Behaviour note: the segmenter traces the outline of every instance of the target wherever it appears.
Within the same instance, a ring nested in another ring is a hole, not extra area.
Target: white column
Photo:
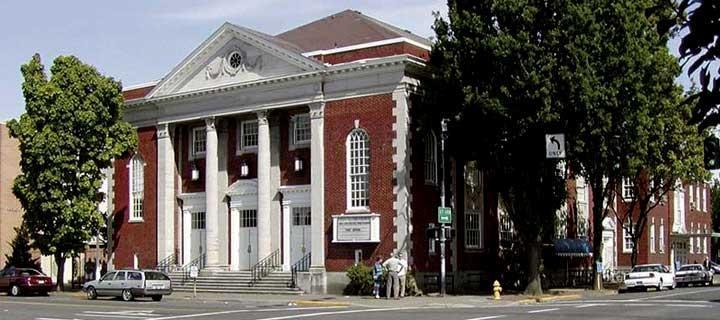
[[[271,190],[270,177],[270,136],[267,111],[261,111],[257,113],[258,117],[258,144],[257,167],[258,195],[257,225],[258,239],[258,261],[263,259],[271,253],[271,224],[270,213],[272,196],[270,190]]]
[[[183,248],[182,257],[182,265],[186,265],[192,261],[191,238],[191,220],[192,218],[190,210],[182,210],[182,250]]]
[[[174,247],[174,230],[175,226],[174,222],[175,208],[175,185],[174,181],[175,171],[175,157],[174,150],[170,133],[171,127],[167,124],[162,124],[157,126],[157,229],[157,260],[158,262],[166,258],[175,252]]]
[[[206,259],[207,267],[212,268],[218,268],[220,264],[219,239],[218,198],[218,187],[217,183],[218,175],[218,137],[215,125],[215,118],[205,118],[206,126],[205,183],[206,205]]]
[[[240,236],[239,209],[233,207],[230,212],[230,236],[231,240],[230,247],[230,264],[231,270],[236,271],[240,270]]]
[[[324,132],[323,124],[324,122],[324,112],[325,102],[315,103],[310,105],[311,130],[311,162],[310,166],[311,174],[311,231],[312,235],[311,242],[311,268],[320,272],[324,272],[325,268],[325,231],[324,222],[325,218],[324,205]]]
[[[290,260],[290,243],[292,240],[290,237],[290,230],[291,226],[290,221],[292,214],[292,208],[287,205],[283,205],[283,217],[282,221],[283,229],[282,235],[283,243],[282,241],[283,246],[282,250],[283,254],[283,271],[290,271],[291,264],[295,262]]]

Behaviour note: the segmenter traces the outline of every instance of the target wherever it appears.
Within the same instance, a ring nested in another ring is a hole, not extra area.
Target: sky
[[[0,1],[0,28],[3,32],[3,45],[0,51],[0,122],[17,117],[25,111],[21,88],[20,66],[28,61],[34,53],[39,53],[47,69],[58,55],[75,55],[85,62],[93,65],[102,73],[120,80],[126,86],[157,80],[161,78],[226,21],[273,35],[347,9],[352,9],[426,37],[432,37],[433,11],[447,15],[446,0],[354,0],[350,1],[328,0],[208,0],[204,1],[174,0],[145,1],[141,0],[111,1],[74,0],[70,1]],[[677,82],[687,87],[691,84],[684,72]],[[670,51],[676,54],[678,40],[669,43]]]
[[[326,0],[321,1],[291,0],[209,0],[205,1],[171,0],[145,1],[141,0],[107,1],[72,0],[68,1],[0,1],[0,28],[3,32],[3,44],[0,50],[0,121],[16,118],[24,112],[24,101],[22,96],[20,66],[28,61],[34,53],[39,53],[47,70],[58,55],[75,55],[85,62],[93,65],[102,73],[120,80],[127,86],[160,79],[226,21],[273,35],[347,9],[357,10],[367,15],[427,37],[432,36],[433,11],[447,12],[446,0],[358,0],[348,1]]]

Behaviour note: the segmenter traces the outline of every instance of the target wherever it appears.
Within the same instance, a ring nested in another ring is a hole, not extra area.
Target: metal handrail
[[[297,288],[297,272],[304,272],[309,271],[311,264],[311,252],[309,252],[296,262],[295,262],[291,268],[291,281],[289,287],[293,288]]]
[[[280,266],[280,250],[278,249],[267,256],[254,265],[252,269],[252,281],[250,282],[250,286],[255,286],[256,283]]]
[[[183,279],[186,280],[190,278],[190,273],[192,266],[197,266],[199,271],[205,267],[206,259],[206,254],[204,253],[197,257],[187,264],[182,266],[181,270],[183,274]]]
[[[176,253],[174,253],[169,256],[163,259],[156,265],[155,270],[161,271],[165,273],[169,273],[171,271],[169,267],[174,266],[177,264],[177,257]]]

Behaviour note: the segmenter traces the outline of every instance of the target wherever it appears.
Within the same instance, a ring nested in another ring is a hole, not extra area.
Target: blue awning
[[[592,247],[590,243],[586,240],[578,239],[559,239],[554,241],[555,253],[557,256],[566,257],[587,257],[592,256]]]

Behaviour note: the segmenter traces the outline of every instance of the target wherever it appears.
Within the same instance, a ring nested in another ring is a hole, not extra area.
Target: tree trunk
[[[57,278],[56,291],[64,291],[64,273],[65,261],[66,259],[63,254],[55,254],[54,258],[55,258],[56,265],[58,266],[58,271]]]
[[[635,267],[637,264],[638,257],[637,246],[637,242],[639,241],[635,241],[633,245],[633,249],[631,255],[631,267]]]
[[[604,210],[603,206],[604,200],[603,192],[604,188],[602,178],[597,178],[592,181],[593,206],[592,210],[593,222],[592,230],[593,252],[593,290],[603,290],[603,284],[602,275],[597,268],[598,265],[602,265],[602,233],[603,229],[602,222],[604,218]]]
[[[526,288],[524,293],[527,295],[531,295],[535,296],[542,295],[542,286],[540,270],[541,264],[540,260],[541,248],[540,244],[537,239],[532,239],[530,244],[528,247],[528,284]]]

